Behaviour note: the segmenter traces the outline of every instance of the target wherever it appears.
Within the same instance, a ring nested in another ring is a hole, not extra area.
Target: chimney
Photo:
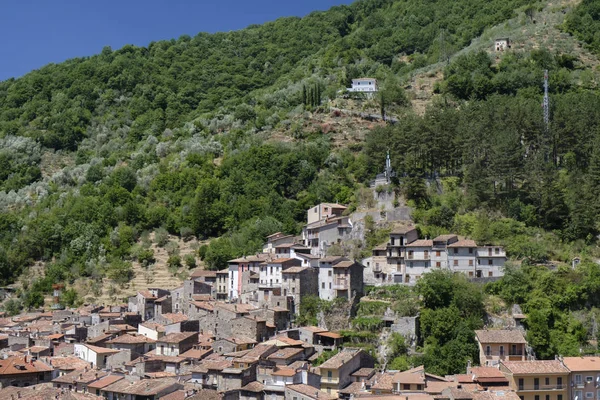
[[[468,360],[467,364],[467,368],[466,373],[469,374],[471,373],[471,368],[472,364],[471,360]]]

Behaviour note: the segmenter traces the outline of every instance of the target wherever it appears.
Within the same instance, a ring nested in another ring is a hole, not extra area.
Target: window
[[[469,277],[473,277],[473,271],[469,271]]]
[[[523,378],[519,378],[518,383],[518,390],[524,390],[524,380]]]
[[[473,266],[473,260],[468,260],[468,264],[469,266]]]
[[[428,250],[425,250],[424,253],[424,258],[427,259],[429,258],[429,254]]]
[[[535,395],[534,398],[534,400],[540,400],[540,396],[539,395]]]
[[[458,248],[454,248],[453,250],[454,254],[458,254]]]
[[[410,390],[410,384],[403,384],[403,390]]]
[[[558,396],[557,394],[557,400],[563,400],[563,395],[559,394]]]
[[[534,378],[534,390],[539,390],[539,378]]]
[[[487,345],[486,348],[486,355],[489,356],[491,355],[491,346]]]
[[[413,262],[409,262],[408,265],[411,269],[413,266]]]
[[[331,277],[332,275],[332,271],[328,271],[328,276]]]
[[[578,390],[574,391],[575,398],[573,399],[581,400],[583,399],[582,392],[581,390]]]
[[[437,261],[439,262],[436,262],[436,267],[439,268],[441,267],[441,262]]]
[[[557,389],[562,389],[562,377],[557,377]]]
[[[546,395],[546,400],[550,400],[550,395]]]
[[[578,374],[576,375],[575,376],[575,384],[577,385],[581,385],[582,383],[582,375]]]
[[[594,397],[594,393],[592,392],[586,392],[585,397],[589,399],[593,399]]]
[[[592,376],[586,376],[586,383],[592,383],[593,381],[594,380]]]
[[[491,265],[489,266],[493,265],[493,260],[491,259],[489,260],[488,261],[488,265]]]
[[[322,289],[325,289],[325,284],[323,281],[322,285]]]
[[[332,283],[330,281],[329,283],[329,289],[333,288],[332,287]]]
[[[500,249],[499,248],[495,248],[495,254],[498,255],[499,255],[500,251]]]
[[[441,256],[441,252],[440,251],[436,251],[436,257],[440,257]]]
[[[458,266],[458,260],[454,260],[453,263],[454,266]]]
[[[474,249],[473,248],[469,248],[469,254],[473,254]]]
[[[504,346],[501,345],[500,348],[500,355],[501,357],[504,356]]]

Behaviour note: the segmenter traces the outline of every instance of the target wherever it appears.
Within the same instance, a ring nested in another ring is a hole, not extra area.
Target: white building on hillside
[[[377,82],[376,78],[360,78],[358,79],[352,79],[352,87],[347,89],[349,93],[350,92],[362,92],[373,93],[378,91]]]

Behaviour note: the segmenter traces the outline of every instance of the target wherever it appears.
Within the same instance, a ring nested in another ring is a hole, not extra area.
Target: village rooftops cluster
[[[231,259],[223,271],[195,270],[181,286],[171,289],[152,287],[140,291],[125,304],[108,307],[91,305],[0,319],[0,382],[0,398],[36,398],[33,390],[62,398],[147,399],[323,399],[359,397],[375,399],[381,396],[421,399],[453,397],[457,390],[476,396],[484,383],[502,383],[508,392],[509,372],[499,371],[510,368],[516,354],[524,354],[524,341],[513,333],[477,333],[482,342],[483,365],[491,365],[497,375],[482,369],[470,377],[438,377],[425,373],[422,367],[403,372],[375,370],[375,359],[363,350],[344,346],[342,335],[317,326],[296,326],[302,296],[317,296],[324,300],[344,299],[356,303],[362,295],[367,266],[346,257],[326,254],[332,246],[348,238],[354,226],[345,206],[333,203],[323,203],[308,210],[307,221],[301,238],[279,233],[269,236],[262,253]],[[475,248],[475,260],[484,259],[483,250],[473,242],[448,235],[429,240],[419,240],[413,227],[397,227],[390,235],[390,242],[381,250],[388,253],[387,259],[409,269],[418,267],[409,263],[420,261],[419,252],[428,251],[435,260],[435,251],[445,252],[444,267],[452,266],[453,259],[468,260]],[[418,316],[407,319],[407,337],[418,335]],[[338,352],[319,366],[313,364],[325,351]],[[403,317],[387,316],[390,326]],[[492,247],[490,259],[502,259]],[[61,288],[57,286],[55,296],[59,297]]]

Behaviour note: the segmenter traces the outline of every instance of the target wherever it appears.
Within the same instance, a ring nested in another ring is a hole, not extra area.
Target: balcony
[[[348,280],[344,279],[337,279],[339,280],[334,280],[333,283],[332,288],[336,290],[348,290],[349,286],[349,284]]]
[[[556,384],[558,385],[519,385],[518,390],[520,392],[532,392],[553,391],[563,391],[567,389],[567,385],[562,384],[560,385]]]
[[[310,233],[310,231],[307,235],[307,239],[310,240],[319,239],[319,233],[317,232]]]

